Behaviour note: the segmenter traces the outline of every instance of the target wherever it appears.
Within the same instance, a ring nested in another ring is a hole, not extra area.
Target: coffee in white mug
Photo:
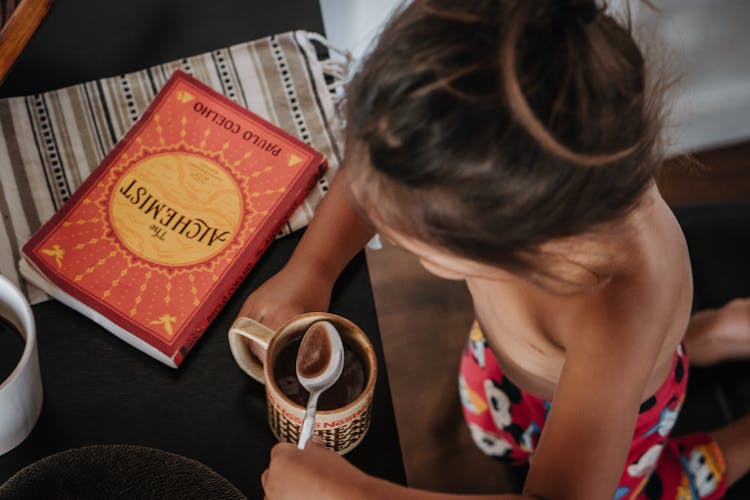
[[[6,278],[0,275],[0,348],[0,424],[0,456],[19,445],[29,434],[35,425],[40,415],[42,403],[42,389],[36,338],[36,329],[33,313],[27,300],[18,288]]]
[[[0,384],[6,380],[16,368],[23,354],[25,346],[25,341],[19,330],[6,318],[0,316]]]

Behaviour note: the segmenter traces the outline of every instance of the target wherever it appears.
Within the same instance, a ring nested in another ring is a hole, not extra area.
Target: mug
[[[0,455],[7,453],[18,445],[28,436],[35,425],[41,412],[42,400],[42,387],[37,348],[35,324],[33,313],[25,297],[8,279],[0,275],[0,314],[24,339],[25,345],[19,361],[8,377],[0,382]]]
[[[285,347],[301,338],[313,323],[323,320],[330,322],[338,331],[345,346],[350,348],[363,364],[365,379],[364,388],[357,398],[344,406],[330,410],[320,410],[316,412],[314,431],[324,442],[325,446],[343,455],[358,445],[364,437],[370,425],[372,402],[377,372],[377,363],[373,347],[364,332],[352,322],[342,317],[328,313],[317,312],[300,315],[291,319],[275,331],[250,318],[242,317],[237,318],[227,334],[232,354],[239,367],[258,382],[265,384],[268,420],[273,434],[278,440],[297,443],[305,416],[305,407],[294,402],[283,393],[274,375],[277,360]],[[266,360],[263,364],[249,349],[244,338],[251,339],[266,350]]]

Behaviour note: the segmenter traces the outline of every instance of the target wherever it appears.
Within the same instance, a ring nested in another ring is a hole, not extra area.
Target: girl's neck
[[[531,293],[535,289],[546,294],[561,295],[570,295],[596,291],[608,285],[613,279],[637,272],[648,250],[649,242],[648,229],[654,226],[657,208],[664,203],[654,182],[644,193],[636,207],[621,220],[600,226],[585,234],[554,240],[541,245],[538,257],[534,257],[538,263],[535,271],[523,276],[508,273],[506,279],[486,278],[480,276],[467,278],[467,284],[486,289],[492,285],[488,282],[493,281],[503,288],[511,287]]]

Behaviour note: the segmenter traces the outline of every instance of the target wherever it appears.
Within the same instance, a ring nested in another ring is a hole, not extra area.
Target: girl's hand
[[[343,177],[335,176],[326,195],[317,210],[315,216],[299,242],[287,265],[248,297],[239,313],[262,323],[273,331],[290,318],[306,312],[322,312],[328,310],[333,284],[346,265],[357,252],[361,250],[374,233],[374,229],[360,216],[347,197]],[[265,352],[248,342],[253,353],[263,361]]]
[[[314,312],[327,311],[335,278],[322,273],[313,263],[307,264],[294,264],[290,262],[275,275],[269,279],[248,296],[240,310],[238,315],[249,317],[262,323],[269,328],[275,330],[283,323],[292,317],[307,312]]]
[[[322,273],[313,265],[292,264],[290,263],[248,296],[237,315],[251,318],[263,324],[274,331],[292,317],[308,312],[319,312],[328,310],[333,286],[334,278]],[[265,352],[251,340],[245,339],[251,350],[259,359],[264,360]]]
[[[411,500],[531,500],[539,498],[535,496],[503,495],[467,495],[440,493],[408,488],[365,474],[333,451],[324,448],[319,437],[313,436],[304,450],[298,450],[295,445],[288,443],[277,444],[271,451],[269,468],[264,471],[261,478],[266,500],[364,500],[368,499]]]
[[[318,437],[314,436],[308,443],[304,450],[298,450],[295,445],[288,443],[279,443],[271,450],[269,466],[261,476],[261,481],[267,500],[327,499],[328,500],[362,498],[366,492],[366,485],[371,478],[333,451],[324,447]]]

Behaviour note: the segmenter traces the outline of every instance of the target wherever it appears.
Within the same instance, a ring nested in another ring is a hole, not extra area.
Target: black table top
[[[0,484],[26,465],[55,452],[86,445],[110,443],[148,446],[180,454],[204,463],[234,483],[248,498],[262,498],[259,476],[267,464],[269,451],[275,442],[267,423],[263,387],[246,376],[234,363],[225,335],[245,297],[284,265],[302,235],[298,232],[274,242],[178,370],[171,369],[130,347],[93,322],[54,300],[35,305],[44,393],[42,414],[33,432],[19,447],[0,457]],[[234,0],[204,2],[200,0],[130,0],[126,2],[103,2],[96,0],[68,0],[57,2],[0,89],[0,96],[23,95],[121,73],[295,28],[323,32],[318,2],[291,0],[260,1]],[[336,283],[330,310],[352,320],[370,336],[376,351],[380,370],[375,392],[372,425],[364,441],[346,457],[368,473],[404,484],[405,477],[390,393],[365,258],[363,252],[353,260]]]
[[[51,11],[18,59],[0,87],[0,97],[32,94],[86,81],[135,71],[154,65],[278,33],[299,29],[323,33],[323,25],[318,0],[208,0],[56,0]]]

